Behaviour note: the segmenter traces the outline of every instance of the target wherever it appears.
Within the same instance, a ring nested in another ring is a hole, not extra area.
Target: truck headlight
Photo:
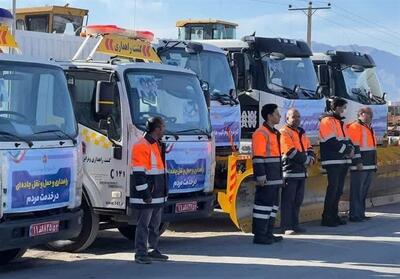
[[[76,182],[75,189],[74,193],[75,193],[73,202],[71,204],[70,208],[76,208],[80,206],[82,201],[83,187],[82,182],[83,184],[83,144],[80,136],[79,134],[77,141],[77,161]]]
[[[210,174],[206,175],[206,181],[207,181],[204,188],[204,192],[207,193],[212,192],[214,189],[214,185],[215,171],[216,165],[215,152],[216,148],[215,143],[215,137],[213,132],[212,135],[211,140],[212,141],[208,142],[208,152],[210,160],[210,168],[209,173]]]

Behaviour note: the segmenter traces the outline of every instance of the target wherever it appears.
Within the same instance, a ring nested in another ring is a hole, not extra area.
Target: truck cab
[[[115,36],[111,38],[117,45],[131,44],[127,49],[133,51],[147,49],[146,54],[153,53],[153,63],[144,63],[143,59],[122,57],[103,62],[97,61],[80,61],[60,62],[67,76],[70,93],[73,100],[80,133],[84,146],[83,162],[84,168],[83,186],[84,190],[83,207],[86,211],[81,235],[58,249],[65,251],[81,251],[92,243],[99,229],[118,227],[121,233],[129,239],[134,238],[136,215],[135,210],[129,206],[131,147],[144,133],[146,120],[152,116],[161,116],[166,122],[166,133],[163,140],[167,147],[165,162],[169,192],[169,199],[164,209],[163,223],[209,216],[213,208],[213,185],[214,171],[213,166],[215,151],[206,99],[198,78],[194,72],[178,67],[156,63],[158,57],[148,44],[142,41],[116,41],[125,39]],[[99,46],[98,50],[110,43],[111,37],[103,39]],[[105,48],[105,52],[110,54],[109,49]]]
[[[207,40],[230,39],[236,39],[236,28],[238,24],[222,20],[214,19],[185,19],[176,21],[176,26],[178,29],[178,38],[181,40]]]
[[[162,62],[166,64],[179,66],[194,71],[200,79],[208,84],[210,97],[210,110],[211,124],[215,140],[217,161],[216,162],[216,171],[215,184],[216,188],[225,188],[226,166],[224,162],[231,153],[233,148],[234,150],[238,149],[240,142],[240,107],[232,74],[225,53],[218,47],[208,44],[190,41],[179,41],[160,39],[154,45]]]
[[[288,39],[247,36],[240,40],[211,40],[207,42],[218,46],[226,51],[233,67],[233,74],[239,90],[239,100],[241,108],[241,135],[242,139],[240,151],[245,154],[251,152],[251,135],[263,121],[260,114],[263,105],[269,103],[276,103],[282,115],[281,122],[278,127],[284,124],[286,111],[293,107],[299,110],[302,117],[301,125],[306,131],[313,143],[317,143],[318,133],[318,119],[325,107],[325,102],[323,98],[324,89],[318,86],[317,76],[310,58],[312,54],[305,42]]]
[[[88,10],[70,7],[68,4],[64,6],[51,6],[33,7],[16,9],[16,26],[17,30],[21,30],[38,32],[62,34],[67,33],[73,34],[79,36],[82,31],[82,27],[88,21]]]
[[[386,95],[382,90],[377,76],[375,63],[370,55],[357,52],[339,51],[329,51],[325,53],[315,53],[312,59],[320,80],[320,84],[327,86],[329,90],[327,97],[337,96],[346,99],[348,102],[345,118],[346,117],[345,121],[350,122],[356,120],[358,109],[362,106],[367,106],[371,107],[374,113],[373,127],[379,143],[381,144],[387,132],[387,124],[388,106],[384,96]]]
[[[22,255],[27,248],[62,239],[76,237],[81,229],[82,212],[80,208],[82,192],[82,155],[76,122],[63,69],[53,62],[8,54],[0,54],[0,182],[0,264],[4,264]],[[10,40],[9,33],[6,40]]]

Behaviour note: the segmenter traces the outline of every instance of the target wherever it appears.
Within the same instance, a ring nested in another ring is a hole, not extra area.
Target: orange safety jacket
[[[130,204],[138,208],[142,208],[163,206],[167,199],[168,190],[166,185],[165,170],[163,156],[165,150],[164,146],[152,138],[149,134],[145,134],[139,141],[132,146],[131,159],[130,194]],[[151,198],[151,203],[148,204],[143,200]]]
[[[306,135],[304,130],[300,127],[294,128],[286,124],[280,130],[281,135],[280,139],[282,152],[283,170],[283,178],[303,178],[307,177],[307,166],[313,158],[315,161],[315,155],[309,139]]]
[[[351,164],[352,160],[348,156],[354,148],[354,147],[349,139],[346,134],[344,124],[340,116],[331,113],[322,116],[320,119],[319,137],[320,143],[321,163],[322,167],[346,164]]]
[[[281,149],[280,146],[280,135],[279,131],[265,123],[255,131],[252,136],[252,159],[254,175],[256,181],[266,181],[266,185],[276,185],[281,186],[283,185],[282,174]]]
[[[353,159],[353,163],[349,170],[357,170],[356,165],[361,162],[363,166],[362,170],[377,170],[377,163],[376,140],[375,135],[373,129],[369,126],[364,123],[360,120],[357,120],[347,125],[348,135],[358,151]]]

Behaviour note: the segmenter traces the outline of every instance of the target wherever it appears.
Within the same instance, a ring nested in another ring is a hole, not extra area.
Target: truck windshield
[[[144,128],[146,120],[152,116],[159,116],[163,118],[166,124],[167,133],[178,134],[209,134],[211,129],[207,106],[205,100],[199,81],[194,75],[182,73],[166,71],[145,70],[135,71],[131,70],[126,73],[127,90],[130,108],[134,123],[140,128]]]
[[[273,92],[286,97],[297,99],[317,98],[316,90],[318,82],[316,74],[312,62],[310,58],[286,58],[282,60],[274,60],[268,57],[264,57],[263,60],[267,85],[268,88]]]
[[[198,54],[189,54],[182,48],[174,48],[160,54],[163,63],[182,67],[192,70],[198,75],[200,79],[209,83],[210,91],[212,99],[217,99],[222,96],[229,96],[230,90],[235,88],[232,75],[226,56],[222,53],[207,51],[203,51]]]
[[[365,68],[364,71],[355,71],[349,66],[342,65],[342,74],[345,84],[347,93],[353,100],[360,101],[363,103],[374,103],[379,102],[382,98],[383,93],[382,92],[375,69],[374,67],[370,68]]]
[[[76,136],[77,132],[77,128],[71,101],[68,92],[66,80],[63,71],[55,67],[39,64],[10,62],[0,61],[0,131],[4,136],[6,133],[14,135],[15,140],[19,137],[20,139],[31,140],[44,140],[69,139]],[[0,136],[0,141],[10,141],[10,137]]]

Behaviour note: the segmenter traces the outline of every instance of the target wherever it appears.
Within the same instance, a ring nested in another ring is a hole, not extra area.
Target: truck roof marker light
[[[102,35],[109,34],[118,35],[120,36],[132,38],[139,39],[151,42],[154,38],[154,34],[150,31],[137,30],[133,30],[121,28],[115,25],[88,25],[82,35]]]

